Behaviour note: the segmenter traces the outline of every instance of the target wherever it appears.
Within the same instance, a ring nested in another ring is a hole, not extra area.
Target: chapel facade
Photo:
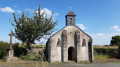
[[[92,39],[89,35],[84,32],[78,27],[75,24],[75,17],[76,15],[70,10],[66,16],[65,15],[66,21],[66,26],[59,31],[48,39],[47,44],[46,42],[47,60],[50,62],[63,62],[74,61],[79,62],[84,61],[88,61],[92,62],[93,60],[93,48]]]

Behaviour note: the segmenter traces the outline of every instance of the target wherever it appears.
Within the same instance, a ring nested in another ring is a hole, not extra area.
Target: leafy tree
[[[114,46],[120,46],[120,36],[113,36],[111,42],[111,44],[109,45]]]
[[[11,24],[15,27],[15,32],[13,32],[15,37],[23,43],[27,44],[26,47],[27,49],[31,50],[31,44],[34,44],[36,40],[38,41],[43,37],[47,35],[49,35],[55,30],[54,27],[56,26],[57,22],[53,20],[53,18],[52,14],[50,18],[48,18],[46,13],[44,12],[45,13],[41,13],[40,6],[39,4],[39,7],[37,11],[35,12],[33,17],[29,17],[29,15],[25,16],[24,12],[23,12],[21,17],[17,18],[16,17],[15,13],[13,13],[14,18],[14,22],[16,23],[12,23],[10,20]]]

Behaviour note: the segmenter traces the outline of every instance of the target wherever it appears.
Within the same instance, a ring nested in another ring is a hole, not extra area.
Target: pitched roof
[[[72,16],[70,15],[75,16],[77,16],[70,10],[66,16]]]

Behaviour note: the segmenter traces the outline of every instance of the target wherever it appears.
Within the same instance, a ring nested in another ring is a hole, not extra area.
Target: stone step
[[[8,59],[7,57],[5,61],[8,62],[12,61],[16,61],[20,60],[16,57],[8,57]]]

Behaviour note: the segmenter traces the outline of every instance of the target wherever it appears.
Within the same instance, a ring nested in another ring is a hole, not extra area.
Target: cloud
[[[44,14],[45,12],[44,17],[46,13],[47,14],[47,17],[50,18],[51,16],[52,15],[53,15],[53,19],[55,19],[55,17],[59,15],[58,13],[54,13],[50,10],[47,8],[43,8],[45,9],[41,9],[41,15],[43,12]],[[37,11],[33,11],[36,13],[38,13],[38,9]]]
[[[21,13],[21,11],[19,10],[16,11],[19,13]]]
[[[85,30],[87,28],[82,24],[76,24],[80,29]]]
[[[49,18],[52,14],[52,11],[46,8],[45,8],[41,10],[41,13],[44,13],[45,12]]]
[[[117,29],[116,32],[120,32],[120,29]]]
[[[93,33],[89,33],[89,34],[92,38],[93,40],[93,44],[96,45],[109,45],[112,38],[112,36],[114,36],[119,35],[120,37],[120,32],[115,32],[113,33],[99,33],[95,34]]]
[[[116,32],[120,32],[120,29],[118,25],[116,25],[112,27],[109,29],[116,31]]]
[[[8,7],[4,7],[6,8],[0,8],[0,11],[10,13],[14,13],[15,12],[12,8]]]
[[[116,30],[120,28],[118,27],[120,26],[116,25],[110,28],[112,30]]]
[[[99,36],[104,36],[104,34],[98,33],[98,34],[95,35]]]

